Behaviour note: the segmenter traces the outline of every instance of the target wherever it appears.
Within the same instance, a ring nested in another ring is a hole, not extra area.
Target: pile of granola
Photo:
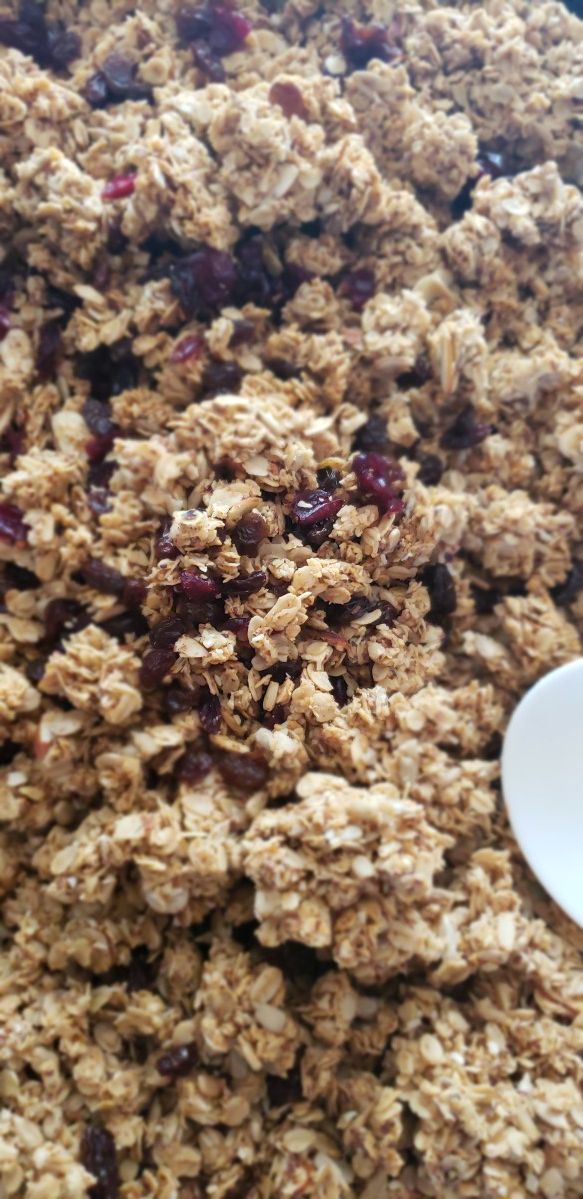
[[[517,850],[501,803],[500,738],[520,694],[545,672],[580,655],[583,597],[583,23],[559,1],[246,0],[179,7],[174,0],[25,1],[0,13],[0,884],[0,1194],[6,1199],[271,1199],[579,1199],[583,1194],[583,936],[540,890]]]

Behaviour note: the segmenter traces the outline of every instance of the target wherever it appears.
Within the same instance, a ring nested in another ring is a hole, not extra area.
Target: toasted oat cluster
[[[499,793],[499,751],[504,727],[521,693],[545,672],[580,655],[583,602],[583,31],[578,0],[406,0],[220,0],[181,6],[176,0],[24,0],[0,13],[0,1192],[7,1199],[575,1199],[583,1196],[583,936],[546,897],[525,866],[510,833]]]

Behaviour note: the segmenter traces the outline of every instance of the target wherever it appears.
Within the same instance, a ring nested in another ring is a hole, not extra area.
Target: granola
[[[583,620],[583,147],[583,27],[580,1],[381,0],[251,0],[193,5],[115,0],[6,0],[0,14],[0,1188],[1,1199],[298,1199],[579,1199],[583,1194],[583,937],[528,873],[508,826],[498,785],[501,738],[517,699],[540,675],[580,655]]]

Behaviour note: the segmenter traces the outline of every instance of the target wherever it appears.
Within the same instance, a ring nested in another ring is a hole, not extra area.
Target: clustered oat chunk
[[[583,1193],[583,938],[531,877],[511,835],[499,793],[500,740],[515,703],[532,681],[580,654],[583,616],[583,161],[580,141],[583,41],[579,2],[338,0],[193,4],[6,0],[0,17],[0,1196],[14,1199],[526,1199],[579,1199]]]

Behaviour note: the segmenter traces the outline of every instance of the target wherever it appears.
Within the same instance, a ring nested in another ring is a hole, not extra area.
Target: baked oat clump
[[[530,877],[509,831],[498,789],[500,739],[517,698],[542,673],[580,654],[583,610],[583,159],[583,23],[559,1],[342,0],[187,4],[8,0],[0,14],[0,893],[0,1195],[16,1199],[298,1199],[579,1199],[583,1194],[583,938]]]

